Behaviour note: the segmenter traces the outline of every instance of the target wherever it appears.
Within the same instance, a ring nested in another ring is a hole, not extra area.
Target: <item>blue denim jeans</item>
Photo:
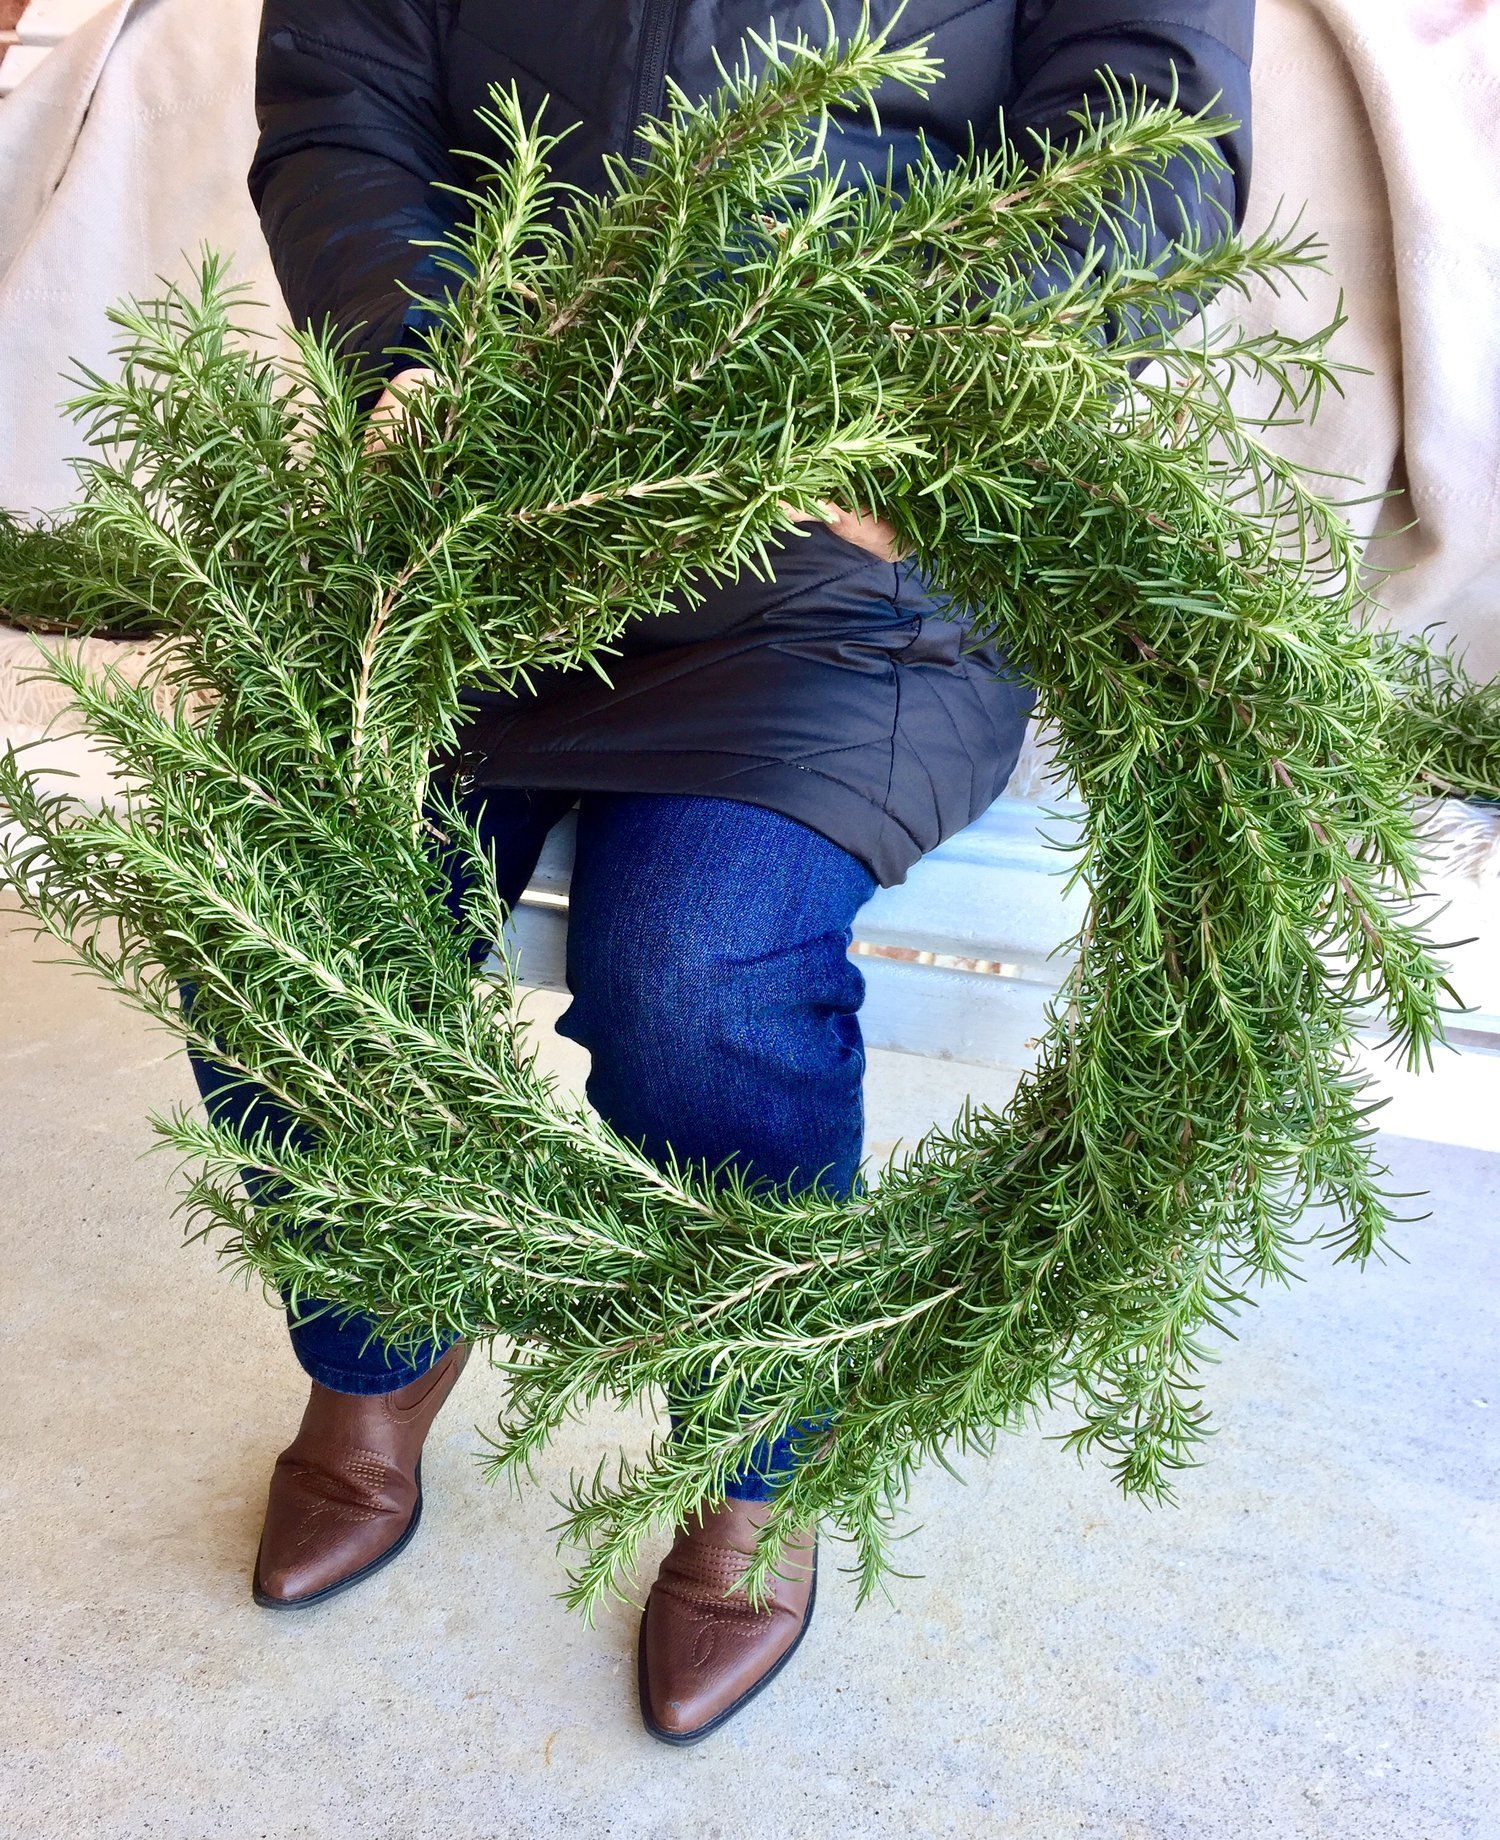
[[[572,999],[556,1027],[591,1055],[586,1095],[602,1117],[657,1161],[668,1152],[799,1189],[852,1193],[862,1157],[864,1053],[857,1016],[865,983],[847,953],[854,915],[877,886],[871,872],[847,851],[790,817],[741,801],[696,795],[591,792],[581,795],[568,931],[567,982]],[[337,1391],[378,1394],[409,1384],[443,1353],[432,1344],[403,1359],[382,1346],[365,1316],[304,1300],[288,1317],[294,1353],[311,1378]],[[530,880],[546,835],[576,801],[572,792],[494,789],[467,793],[465,802],[497,867],[499,897],[512,906]],[[210,1115],[239,1129],[290,1130],[273,1101],[196,1055],[193,1068]],[[766,1499],[790,1463],[790,1438],[759,1447],[728,1491],[741,1498]],[[462,886],[450,865],[450,907],[456,916]]]

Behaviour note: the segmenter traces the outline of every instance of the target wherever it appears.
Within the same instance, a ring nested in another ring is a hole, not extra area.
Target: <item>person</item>
[[[860,905],[999,796],[1018,755],[1034,692],[896,550],[889,526],[859,507],[828,507],[828,518],[780,543],[771,580],[741,579],[624,634],[603,683],[594,672],[542,672],[524,693],[471,692],[453,787],[482,827],[507,905],[521,896],[549,830],[578,806],[562,1032],[589,1050],[588,1098],[604,1118],[658,1159],[669,1151],[777,1183],[847,1194],[858,1181],[862,1144],[861,975],[847,953]],[[248,180],[288,306],[299,323],[331,322],[390,385],[373,410],[384,419],[421,380],[422,294],[444,284],[429,245],[458,222],[465,151],[486,145],[475,111],[499,81],[562,129],[558,177],[598,190],[609,154],[640,157],[639,124],[662,110],[669,78],[693,99],[709,95],[748,31],[765,29],[773,0],[604,0],[530,8],[496,0],[265,0],[257,64],[258,145]],[[1215,236],[1241,221],[1247,177],[1252,0],[909,0],[896,27],[902,39],[927,35],[947,74],[927,95],[881,95],[878,121],[847,110],[835,119],[829,152],[851,172],[908,169],[923,138],[938,154],[1003,133],[1030,149],[1029,129],[1065,137],[1074,109],[1108,106],[1107,76],[1194,111],[1213,102],[1241,124],[1223,134],[1224,171],[1168,168],[1128,226],[1149,260],[1183,231]],[[361,1317],[304,1301],[289,1312],[292,1346],[312,1385],[300,1430],[276,1462],[253,1580],[257,1602],[284,1610],[317,1603],[364,1580],[403,1550],[420,1520],[422,1443],[468,1355],[461,1344],[392,1356]],[[769,1499],[808,1439],[758,1448],[721,1503],[680,1527],[647,1599],[640,1638],[640,1710],[654,1736],[689,1744],[722,1725],[778,1672],[804,1633],[815,1601],[815,1529],[795,1541],[763,1605],[736,1588]],[[274,1106],[200,1059],[196,1070],[209,1108],[248,1127],[274,1120]],[[777,29],[824,33],[824,8],[796,0],[776,10]],[[854,0],[832,0],[835,30],[858,23]]]

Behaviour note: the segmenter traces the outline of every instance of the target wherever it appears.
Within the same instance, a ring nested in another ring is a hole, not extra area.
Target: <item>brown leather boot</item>
[[[812,1532],[788,1543],[765,1608],[753,1608],[740,1586],[768,1508],[765,1503],[731,1500],[681,1528],[649,1594],[640,1629],[638,1667],[641,1708],[647,1730],[663,1742],[681,1746],[702,1740],[747,1704],[786,1664],[805,1632],[814,1607],[816,1579],[816,1537]]]
[[[468,1346],[459,1342],[420,1378],[394,1391],[376,1395],[339,1394],[315,1382],[296,1439],[276,1460],[253,1582],[254,1601],[268,1608],[297,1608],[318,1602],[354,1585],[396,1557],[415,1533],[422,1511],[420,1456],[427,1433],[468,1359]]]

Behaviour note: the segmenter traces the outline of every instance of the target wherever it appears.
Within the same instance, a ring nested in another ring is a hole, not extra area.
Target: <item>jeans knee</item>
[[[588,1098],[608,1121],[655,1153],[669,1145],[680,1155],[717,1163],[731,1157],[742,1169],[778,1182],[794,1179],[847,1186],[858,1166],[863,1129],[862,1082],[865,1057],[857,1018],[865,984],[842,936],[803,941],[767,952],[743,953],[730,941],[688,928],[597,958],[571,980],[574,997],[557,1028],[591,1053]]]
[[[747,1059],[764,1062],[770,1072],[787,1061],[810,1069],[821,1058],[836,1059],[859,1044],[857,1016],[864,993],[864,979],[847,952],[847,939],[803,941],[775,950],[744,955],[730,942],[684,932],[669,938],[634,942],[628,952],[610,952],[602,969],[596,965],[570,979],[574,991],[564,1030],[596,1054],[631,1056],[648,1063],[687,1055],[709,1061]]]

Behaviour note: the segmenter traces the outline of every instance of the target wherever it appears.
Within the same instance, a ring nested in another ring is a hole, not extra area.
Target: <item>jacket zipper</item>
[[[671,43],[682,0],[644,0],[640,38],[640,52],[632,95],[627,137],[630,158],[638,164],[645,159],[646,147],[640,133],[641,124],[649,116],[659,116],[665,103],[667,67]]]

